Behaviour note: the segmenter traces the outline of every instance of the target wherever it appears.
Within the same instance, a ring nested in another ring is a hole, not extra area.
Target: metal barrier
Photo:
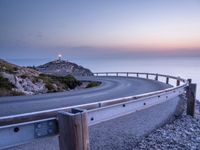
[[[183,94],[186,94],[187,100],[187,114],[193,116],[194,116],[194,112],[196,92],[196,84],[192,84],[190,79],[186,80],[179,77],[175,77],[166,75],[150,73],[128,72],[105,72],[101,73],[94,73],[94,76],[113,76],[136,77],[142,77],[148,79],[152,78],[159,81],[160,76],[165,78],[165,83],[169,84],[171,80],[176,80],[176,86],[163,90],[148,93],[115,99],[80,105],[75,106],[36,112],[10,116],[0,117],[0,149],[20,144],[25,143],[32,140],[52,136],[59,135],[59,142],[61,150],[89,150],[89,138],[88,127],[99,123],[132,113],[136,111],[148,108],[157,104],[159,104],[169,100]]]

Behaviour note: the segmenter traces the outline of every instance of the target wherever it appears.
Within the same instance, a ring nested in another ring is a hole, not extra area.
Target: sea
[[[184,56],[156,57],[143,57],[139,56],[141,57],[123,58],[108,58],[104,57],[92,58],[87,57],[87,58],[71,58],[65,59],[71,62],[74,62],[80,65],[90,69],[93,72],[142,72],[157,73],[175,76],[180,77],[187,79],[192,79],[192,82],[197,84],[197,91],[196,95],[198,100],[200,100],[200,57],[191,56],[189,57]],[[37,66],[48,62],[54,60],[53,58],[38,58],[34,59],[7,59],[7,61],[9,61],[18,65],[23,66]]]

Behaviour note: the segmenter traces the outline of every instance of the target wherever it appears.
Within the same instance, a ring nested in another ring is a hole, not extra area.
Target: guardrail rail
[[[0,149],[2,149],[16,145],[21,144],[37,139],[52,136],[59,135],[59,144],[61,150],[89,150],[89,134],[88,127],[99,123],[129,114],[164,102],[181,95],[186,95],[187,101],[187,114],[193,116],[194,116],[196,93],[196,84],[191,83],[191,79],[186,80],[182,78],[166,75],[150,73],[128,72],[103,72],[99,73],[94,73],[94,76],[115,76],[134,77],[150,79],[159,81],[160,78],[164,78],[166,84],[170,84],[173,79],[176,83],[176,85],[170,88],[163,90],[148,93],[115,99],[80,105],[36,112],[16,115],[0,117]]]

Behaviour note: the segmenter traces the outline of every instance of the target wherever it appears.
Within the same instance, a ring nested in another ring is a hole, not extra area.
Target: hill
[[[37,70],[43,73],[48,74],[59,76],[64,76],[68,75],[77,76],[92,76],[93,74],[90,70],[74,63],[68,61],[62,60],[54,60],[56,61],[52,61],[40,66],[36,67],[36,71]]]

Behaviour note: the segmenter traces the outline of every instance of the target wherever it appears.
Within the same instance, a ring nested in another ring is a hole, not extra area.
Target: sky
[[[7,59],[34,58],[52,58],[60,54],[69,58],[88,57],[96,58],[111,57],[123,58],[139,55],[181,55],[186,56],[191,55],[195,56],[200,54],[200,0],[89,0],[4,0],[0,0],[0,58]]]

